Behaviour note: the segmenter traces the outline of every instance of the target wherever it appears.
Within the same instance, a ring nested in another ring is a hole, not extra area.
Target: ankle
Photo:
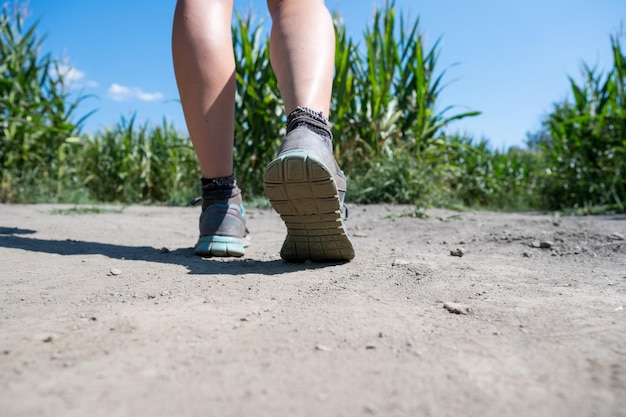
[[[314,110],[304,107],[298,107],[288,115],[287,122],[287,133],[301,126],[304,126],[315,133],[331,141],[332,141],[332,135],[330,125],[328,121],[322,112],[315,112]]]
[[[209,178],[211,179],[201,178],[202,184],[202,209],[203,211],[209,206],[213,204],[241,204],[242,200],[241,191],[237,185],[235,173],[227,177]]]

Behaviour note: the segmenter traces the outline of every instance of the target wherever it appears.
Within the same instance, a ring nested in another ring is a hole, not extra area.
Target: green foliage
[[[351,180],[347,197],[353,201],[365,203],[384,201],[428,205],[443,199],[443,193],[448,190],[445,183],[449,166],[442,158],[446,153],[448,145],[442,138],[444,129],[455,120],[476,115],[480,112],[468,112],[448,116],[449,107],[437,110],[444,72],[436,73],[436,66],[439,50],[437,40],[430,50],[425,51],[418,19],[408,25],[402,14],[397,18],[394,2],[387,2],[382,10],[375,11],[372,25],[365,30],[364,44],[361,48],[349,38],[341,22],[337,20],[336,52],[335,65],[336,71],[330,119],[334,127],[335,153]]]
[[[72,101],[65,82],[66,68],[48,54],[40,54],[42,41],[36,37],[37,22],[26,28],[23,23],[25,13],[16,7],[10,14],[5,7],[0,20],[0,138],[0,201],[25,202],[64,202],[107,201],[187,203],[190,196],[196,193],[199,174],[195,155],[188,139],[165,122],[160,126],[150,127],[148,123],[137,127],[134,117],[129,120],[122,118],[117,125],[91,135],[80,135],[79,129],[82,119],[74,124],[73,115],[81,99]]]
[[[361,49],[348,37],[342,24],[337,21],[336,52],[336,74],[330,119],[335,130],[337,152],[348,166],[359,160],[359,166],[363,167],[362,161],[370,161],[375,165],[380,163],[379,158],[388,158],[399,152],[409,152],[416,156],[438,142],[438,136],[452,121],[479,114],[479,112],[469,112],[448,116],[449,107],[437,112],[438,97],[442,89],[443,72],[436,74],[435,68],[439,52],[437,42],[429,51],[424,51],[424,41],[419,30],[419,18],[407,25],[403,16],[397,17],[394,3],[387,2],[383,10],[375,10],[372,25],[365,30],[364,45]]]
[[[28,27],[24,27],[22,11],[16,7],[11,12],[5,5],[0,19],[0,201],[20,200],[19,196],[26,189],[41,183],[56,183],[56,192],[75,182],[75,169],[69,161],[75,156],[80,140],[76,137],[80,123],[73,123],[72,118],[79,101],[71,101],[62,76],[62,66],[48,54],[40,55],[41,41],[36,35],[36,23]]]
[[[386,202],[410,204],[416,204],[422,206],[429,206],[441,200],[441,191],[443,191],[441,177],[444,172],[444,167],[438,163],[433,163],[439,151],[438,145],[434,145],[415,155],[409,151],[404,152],[399,148],[387,157],[371,158],[359,169],[357,174],[352,173],[351,180],[348,184],[348,191],[347,196],[350,201],[361,203]]]
[[[250,14],[245,19],[237,13],[233,33],[233,41],[235,53],[237,86],[236,97],[234,164],[239,183],[245,186],[246,197],[255,197],[263,194],[263,174],[265,166],[275,156],[285,132],[283,117],[283,104],[279,93],[277,81],[270,64],[269,51],[269,37],[263,37],[263,24],[253,23]]]
[[[435,206],[446,207],[465,207],[514,210],[525,210],[540,208],[539,189],[537,174],[541,165],[541,155],[535,151],[512,148],[507,151],[493,150],[485,139],[477,143],[470,138],[454,135],[441,137],[416,154],[401,151],[394,153],[393,158],[371,166],[363,175],[357,176],[351,185],[352,199],[357,202],[387,201],[389,202],[415,204],[421,207]]]
[[[465,206],[494,208],[512,210],[524,210],[535,209],[539,207],[539,188],[537,174],[541,165],[541,155],[535,151],[512,148],[507,151],[500,151],[492,149],[486,140],[482,140],[475,144],[471,138],[452,137],[447,139],[448,149],[443,158],[447,159],[449,170],[448,184],[451,191],[449,195],[452,201],[457,201]]]
[[[443,73],[435,73],[439,42],[425,52],[417,20],[408,25],[402,16],[398,17],[393,3],[388,2],[382,10],[377,11],[360,47],[348,37],[344,25],[336,20],[336,70],[331,110],[336,155],[351,180],[348,196],[352,201],[365,202],[389,201],[425,205],[447,203],[451,192],[468,202],[473,189],[458,179],[463,178],[451,155],[461,147],[443,137],[443,130],[453,120],[478,114],[472,112],[448,116],[449,108],[437,112],[437,99],[442,87]],[[49,137],[61,142],[38,142],[32,153],[45,169],[58,167],[48,182],[37,176],[39,166],[23,166],[12,179],[6,176],[8,184],[39,178],[23,193],[6,192],[4,200],[39,201],[43,198],[55,201],[113,201],[129,203],[146,202],[182,203],[197,194],[199,171],[190,141],[165,122],[155,127],[122,118],[114,127],[76,138],[77,128],[68,121],[77,103],[68,103],[62,73],[57,69],[57,78],[39,76],[35,91],[48,91],[48,83],[57,83],[54,98],[58,98],[67,120],[60,122],[54,117],[41,117],[53,129],[72,128],[71,132]],[[262,176],[265,165],[274,157],[285,132],[283,106],[269,57],[269,39],[264,35],[264,24],[236,14],[232,40],[235,47],[237,89],[236,94],[235,169],[248,199],[256,199],[263,195]],[[35,23],[23,37],[30,39],[21,52],[37,63],[40,42],[34,39]],[[22,26],[7,27],[7,39],[21,35]],[[44,66],[57,65],[49,55],[40,60]],[[19,151],[18,141],[13,137],[6,142]],[[34,128],[32,135],[46,135],[46,129]],[[19,79],[17,70],[6,79]]]
[[[334,138],[334,152],[349,179],[348,200],[361,203],[382,202],[411,203],[420,209],[431,205],[454,207],[463,206],[505,209],[573,208],[606,207],[623,211],[626,194],[626,61],[617,37],[611,39],[615,65],[606,75],[585,66],[582,86],[570,79],[574,102],[558,103],[545,121],[545,130],[529,138],[529,149],[492,150],[485,139],[477,142],[470,137],[446,134],[453,121],[480,114],[476,112],[455,113],[438,103],[445,73],[436,70],[440,42],[425,50],[418,20],[407,22],[390,1],[380,10],[376,11],[361,44],[350,38],[339,18],[335,18],[336,34],[335,76],[330,116]],[[138,124],[133,116],[92,134],[80,133],[81,120],[74,122],[74,113],[81,99],[72,100],[65,83],[64,66],[49,55],[41,54],[41,39],[36,38],[36,23],[25,28],[21,11],[4,9],[0,21],[0,202],[102,202],[184,204],[200,192],[199,169],[189,138],[164,121],[160,125]],[[269,42],[263,23],[236,14],[233,29],[236,62],[235,169],[247,200],[267,205],[263,195],[262,177],[265,166],[275,155],[285,131],[283,105],[269,58]]]
[[[187,203],[197,188],[199,173],[194,152],[187,137],[180,134],[164,120],[161,125],[152,127],[147,122],[137,127],[133,116],[130,120],[123,119],[115,127],[96,133],[93,137],[86,134],[81,166],[83,183],[96,201],[116,201],[130,203],[149,202]]]
[[[335,76],[330,115],[334,137],[335,155],[351,180],[348,199],[361,202],[389,201],[410,202],[432,200],[431,194],[440,190],[431,179],[442,170],[435,156],[443,154],[438,136],[444,127],[454,120],[478,114],[473,112],[447,116],[450,108],[436,112],[437,98],[441,90],[443,73],[436,74],[435,69],[438,53],[438,43],[425,53],[417,19],[408,26],[403,17],[398,18],[393,3],[387,3],[384,9],[375,13],[372,26],[367,29],[363,46],[359,47],[348,35],[340,19],[335,19],[336,33]],[[253,199],[263,195],[262,177],[265,166],[275,155],[285,133],[283,107],[276,80],[270,64],[268,36],[264,36],[263,22],[253,22],[250,16],[244,17],[236,15],[233,30],[233,41],[235,52],[237,88],[235,119],[236,123],[234,156],[236,173],[248,199]]]
[[[626,60],[618,37],[611,38],[614,63],[613,68],[605,75],[584,64],[583,71],[584,79],[582,85],[569,78],[574,102],[565,102],[556,104],[553,111],[544,122],[552,138],[542,143],[547,165],[544,186],[544,196],[549,207],[557,209],[597,206],[611,207],[620,211],[625,211],[626,190]]]

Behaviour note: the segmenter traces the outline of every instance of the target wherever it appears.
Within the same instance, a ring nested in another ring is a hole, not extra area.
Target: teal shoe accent
[[[245,210],[242,204],[210,204],[202,213],[200,217],[200,237],[195,247],[195,254],[205,257],[239,257],[243,256],[245,252],[244,248],[249,245],[249,241],[245,238],[248,233],[246,226],[246,217]]]
[[[204,257],[242,257],[245,253],[245,248],[250,244],[246,239],[240,238],[221,236],[205,236],[199,238],[194,250],[195,254]]]

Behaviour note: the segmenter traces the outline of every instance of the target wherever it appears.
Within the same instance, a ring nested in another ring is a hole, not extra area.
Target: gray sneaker
[[[205,257],[242,257],[249,243],[247,239],[246,216],[241,197],[240,191],[237,187],[235,195],[225,199],[218,199],[210,198],[210,193],[204,193],[203,208],[199,222],[200,236],[195,248],[195,254]]]
[[[281,216],[287,227],[287,235],[280,253],[282,258],[288,261],[349,261],[355,257],[353,245],[346,231],[344,220],[344,199],[346,188],[346,179],[336,162],[331,150],[331,140],[315,132],[307,126],[301,125],[292,129],[288,126],[288,133],[283,141],[277,157],[269,165],[265,172],[264,179],[265,192],[273,207]]]
[[[244,248],[248,246],[248,242],[245,238],[246,234],[246,220],[245,211],[243,205],[229,204],[213,204],[203,211],[200,217],[200,237],[195,247],[195,254],[205,257],[241,257],[246,253]]]

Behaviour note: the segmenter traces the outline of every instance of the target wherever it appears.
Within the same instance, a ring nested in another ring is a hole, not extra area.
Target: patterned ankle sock
[[[240,204],[242,200],[241,197],[241,191],[237,185],[236,177],[234,173],[229,176],[208,179],[206,178],[201,178],[202,186],[202,197],[203,203],[202,208],[203,210],[210,205],[215,203],[222,204],[230,204],[228,203]]]
[[[332,135],[330,126],[328,121],[321,112],[316,112],[308,108],[302,107],[297,107],[294,111],[290,113],[287,119],[287,133],[288,133],[298,127],[305,126],[314,132],[332,141]]]

